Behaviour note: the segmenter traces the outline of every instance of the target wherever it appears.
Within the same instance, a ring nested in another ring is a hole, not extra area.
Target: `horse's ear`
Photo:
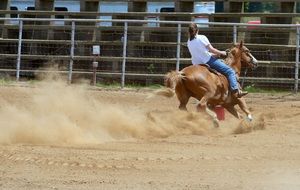
[[[239,45],[239,50],[240,48],[241,50],[244,45],[244,43],[242,39]]]

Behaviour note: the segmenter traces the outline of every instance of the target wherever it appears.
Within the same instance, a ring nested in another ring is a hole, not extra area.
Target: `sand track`
[[[300,113],[300,97],[287,94],[251,94],[247,96],[247,102],[253,113],[255,119],[253,123],[244,123],[241,131],[240,122],[226,113],[226,121],[221,122],[221,129],[215,129],[210,121],[206,117],[194,112],[196,100],[190,100],[188,107],[189,113],[177,111],[177,98],[168,99],[163,97],[146,98],[152,90],[103,90],[99,89],[89,90],[81,86],[75,86],[69,87],[59,82],[35,87],[2,86],[0,90],[0,124],[1,128],[0,141],[0,189],[187,189],[300,189],[300,129],[299,125]]]

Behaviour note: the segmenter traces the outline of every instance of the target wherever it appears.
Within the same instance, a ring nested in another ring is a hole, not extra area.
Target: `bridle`
[[[257,61],[253,56],[247,48],[246,50],[243,48],[239,50],[242,52],[240,52],[242,56],[243,53],[247,55],[246,56],[250,58],[250,61],[243,65],[246,65],[244,73],[244,76],[246,76],[249,68],[250,68],[251,66],[252,70],[257,68],[258,64],[257,66]],[[228,58],[229,54],[232,54],[232,49],[237,48],[239,47],[234,46],[233,48],[226,50],[227,56]],[[244,79],[245,81],[244,77],[241,82],[241,87],[243,87],[244,83]],[[242,60],[241,63],[242,65]]]
[[[257,61],[253,56],[248,49],[246,50],[242,49],[241,51],[243,51],[240,53],[245,53],[247,56],[248,57],[250,58],[250,62],[248,64],[247,62],[246,71],[250,66],[249,67],[250,63],[252,67],[251,66],[252,70],[256,69],[258,65],[257,66]]]
[[[253,70],[257,68],[258,66],[257,61],[253,56],[248,49],[246,50],[245,51],[243,48],[242,53],[245,53],[249,58],[250,56],[250,61],[247,65],[247,67],[245,67],[244,75],[245,77],[247,74],[248,70],[250,66],[249,67],[250,63],[252,65],[251,69]],[[243,76],[243,78],[241,82],[241,86],[243,89],[245,79]]]

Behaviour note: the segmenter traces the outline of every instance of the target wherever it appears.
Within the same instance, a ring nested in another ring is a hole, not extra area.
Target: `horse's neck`
[[[236,58],[231,54],[225,59],[225,63],[230,66],[234,71],[235,69],[236,74],[239,76],[240,76],[241,68],[241,58]]]

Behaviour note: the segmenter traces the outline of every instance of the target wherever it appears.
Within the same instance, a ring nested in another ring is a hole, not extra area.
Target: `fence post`
[[[298,78],[299,80],[298,74],[299,76],[299,45],[300,35],[299,37],[300,33],[300,29],[298,25],[297,27],[296,38],[296,55],[295,70],[295,79],[294,90],[296,94],[298,91],[298,85],[299,81]]]
[[[176,54],[177,52],[176,57],[176,71],[179,71],[180,65],[180,56],[181,50],[180,52],[181,37],[181,24],[178,24],[177,33],[177,49]]]
[[[124,30],[123,45],[123,55],[122,70],[121,84],[121,88],[124,88],[125,84],[125,75],[126,59],[127,53],[126,55],[127,49],[127,38],[128,24],[126,21],[124,24]]]
[[[233,27],[233,43],[236,44],[237,42],[237,27],[235,24]]]
[[[19,20],[19,32],[18,47],[17,63],[16,68],[16,80],[18,83],[20,76],[20,72],[21,56],[22,51],[21,53],[22,48],[21,50],[22,44],[22,40],[23,24],[23,20]]]
[[[73,64],[74,56],[75,40],[75,23],[76,22],[72,21],[71,39],[71,43],[70,56],[69,71],[68,79],[68,83],[71,84],[72,80],[72,76]]]

